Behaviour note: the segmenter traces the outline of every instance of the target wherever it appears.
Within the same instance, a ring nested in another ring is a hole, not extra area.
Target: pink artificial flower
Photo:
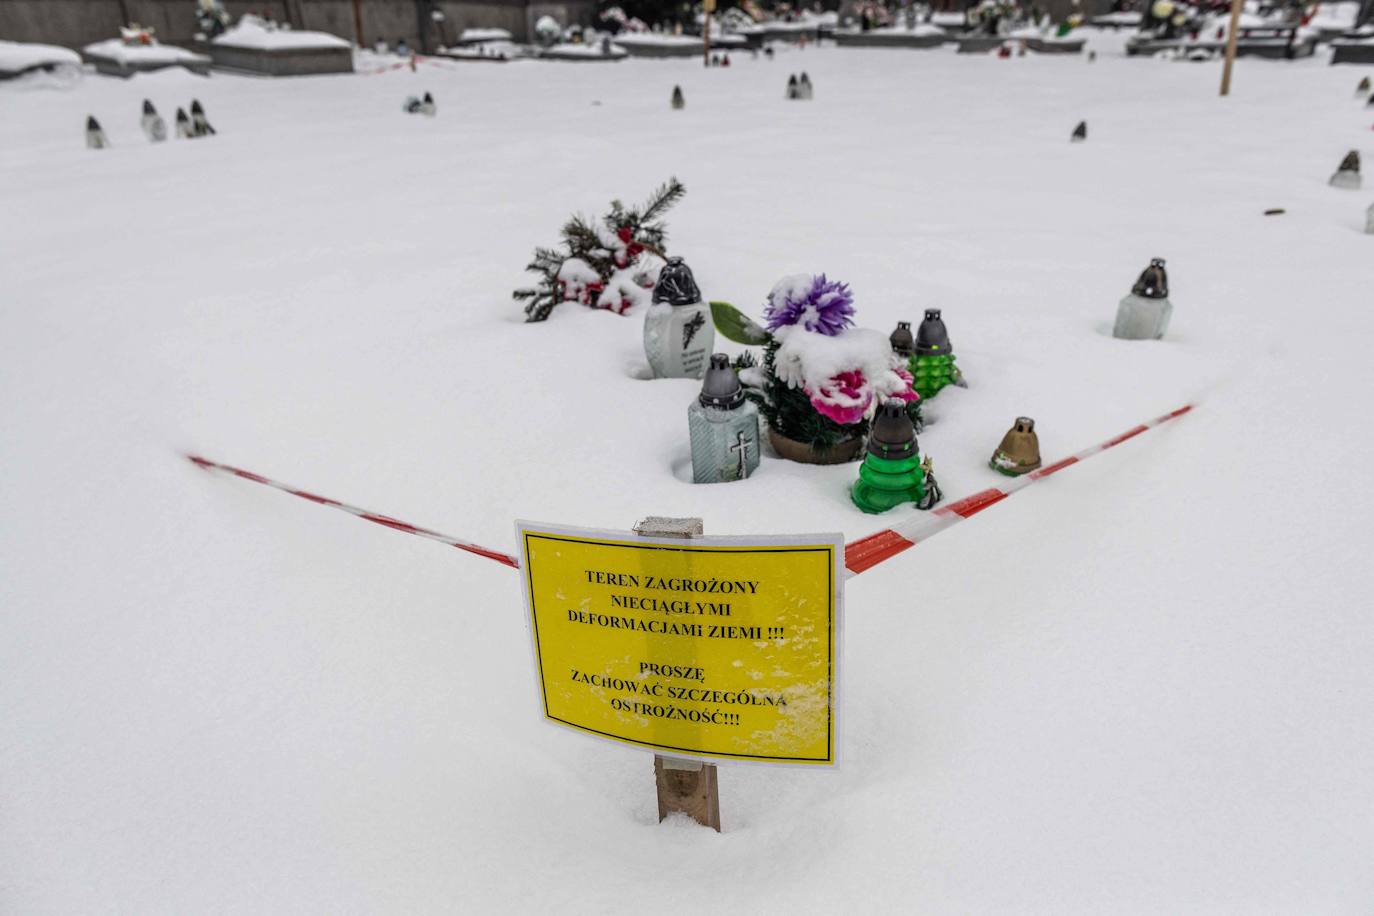
[[[833,376],[827,384],[820,386],[819,391],[813,391],[808,387],[804,389],[811,401],[812,406],[820,413],[841,425],[848,425],[860,422],[875,397],[861,370],[848,370]]]
[[[919,394],[914,389],[914,378],[907,369],[898,367],[893,370],[905,383],[904,388],[893,393],[892,397],[894,397],[905,402],[919,401],[921,399]]]

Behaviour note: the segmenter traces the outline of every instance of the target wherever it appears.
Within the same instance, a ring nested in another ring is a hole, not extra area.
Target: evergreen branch
[[[529,301],[526,310],[527,321],[544,321],[562,300],[563,292],[558,277],[564,264],[571,258],[581,259],[607,284],[620,268],[608,247],[607,237],[601,229],[602,223],[613,235],[628,227],[632,241],[646,252],[665,259],[666,229],[660,224],[652,221],[660,217],[685,194],[685,187],[674,177],[657,189],[641,211],[627,210],[619,199],[611,201],[609,213],[598,224],[576,213],[562,226],[563,248],[536,247],[526,270],[540,276],[538,286],[516,289],[512,296],[518,301]],[[619,250],[619,244],[612,242],[611,247]]]
[[[668,182],[658,188],[644,206],[639,215],[639,221],[641,225],[652,221],[663,214],[680,200],[685,194],[685,186],[675,177],[670,177]]]
[[[567,256],[559,250],[542,248],[535,248],[533,259],[526,267],[527,271],[543,274],[547,279],[555,276]]]
[[[573,256],[582,256],[583,252],[601,247],[602,243],[596,231],[579,215],[574,215],[565,225],[562,231],[566,242]]]
[[[557,303],[557,299],[552,294],[543,294],[533,299],[525,309],[527,324],[546,320]]]

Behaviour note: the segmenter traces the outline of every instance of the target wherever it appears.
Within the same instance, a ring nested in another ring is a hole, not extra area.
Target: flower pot
[[[858,437],[842,440],[830,449],[816,450],[809,444],[790,439],[770,428],[768,433],[770,443],[779,456],[788,460],[804,463],[821,465],[838,464],[853,461],[860,455],[864,441]]]

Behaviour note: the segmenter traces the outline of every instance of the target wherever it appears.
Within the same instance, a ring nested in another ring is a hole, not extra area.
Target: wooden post
[[[717,766],[697,761],[655,754],[654,763],[659,819],[663,821],[670,813],[681,812],[701,824],[721,832]],[[666,537],[690,538],[704,534],[704,524],[700,518],[680,518],[648,517],[639,522],[634,529],[636,534]]]
[[[355,37],[357,45],[361,50],[364,46],[364,37],[362,19],[361,0],[352,0],[353,13],[355,32]]]
[[[703,35],[704,40],[703,49],[703,65],[709,68],[710,62],[710,35],[711,19],[716,8],[716,4],[715,0],[704,0],[703,5],[703,24],[704,22]]]
[[[419,52],[426,55],[430,54],[432,50],[429,35],[430,16],[426,0],[416,0],[417,24]]]
[[[1243,0],[1232,0],[1229,29],[1222,79],[1220,89],[1220,95],[1224,97],[1229,95],[1233,65],[1236,53],[1239,22],[1243,4]]]

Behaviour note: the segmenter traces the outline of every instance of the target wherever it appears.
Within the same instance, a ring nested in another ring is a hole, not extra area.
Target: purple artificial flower
[[[827,280],[825,274],[815,276],[797,275],[784,278],[772,289],[764,313],[768,331],[772,332],[786,326],[801,324],[805,330],[829,336],[837,335],[852,325],[854,310],[852,294],[847,284]]]

